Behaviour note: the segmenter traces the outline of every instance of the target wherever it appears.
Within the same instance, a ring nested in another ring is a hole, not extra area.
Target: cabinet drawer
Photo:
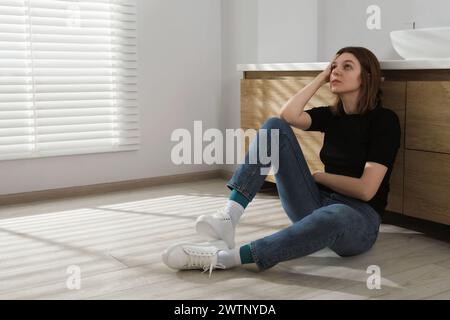
[[[436,153],[411,150],[405,150],[405,171],[404,214],[441,223],[450,224],[450,155]]]
[[[449,128],[450,118],[450,81],[408,81],[407,86],[406,128],[406,148],[410,149],[439,152],[450,153],[450,132]]]

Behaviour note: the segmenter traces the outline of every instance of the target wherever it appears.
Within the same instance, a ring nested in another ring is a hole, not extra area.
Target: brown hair
[[[381,70],[379,62],[376,56],[369,50],[363,47],[344,47],[335,54],[339,55],[346,52],[354,55],[361,65],[361,85],[359,99],[357,109],[359,114],[364,114],[369,111],[374,109],[377,105],[381,103],[382,92],[380,87],[381,83]],[[335,104],[331,106],[331,109],[334,114],[343,115],[345,113],[341,99],[338,98]]]

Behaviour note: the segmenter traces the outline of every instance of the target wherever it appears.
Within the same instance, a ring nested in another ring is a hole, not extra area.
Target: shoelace
[[[213,269],[217,267],[221,268],[225,268],[226,267],[222,265],[217,263],[217,259],[213,259],[216,255],[216,253],[210,252],[197,252],[190,250],[189,249],[188,256],[187,267],[203,268],[203,273],[209,271],[209,277],[210,279]]]

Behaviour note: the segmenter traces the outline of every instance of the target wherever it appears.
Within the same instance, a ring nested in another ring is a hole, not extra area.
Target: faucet
[[[406,22],[403,22],[402,25],[406,25],[411,26],[412,23],[412,29],[415,29],[416,25],[416,22],[414,21],[410,21]]]

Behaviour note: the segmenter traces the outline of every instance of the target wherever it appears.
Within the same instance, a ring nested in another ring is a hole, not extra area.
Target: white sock
[[[225,212],[229,214],[231,218],[232,223],[235,228],[239,221],[239,220],[245,209],[237,202],[232,200],[228,200],[226,205],[225,208]]]
[[[226,269],[241,265],[240,252],[240,247],[235,247],[237,248],[225,250],[221,250],[217,253],[218,257],[218,263],[224,265]]]

